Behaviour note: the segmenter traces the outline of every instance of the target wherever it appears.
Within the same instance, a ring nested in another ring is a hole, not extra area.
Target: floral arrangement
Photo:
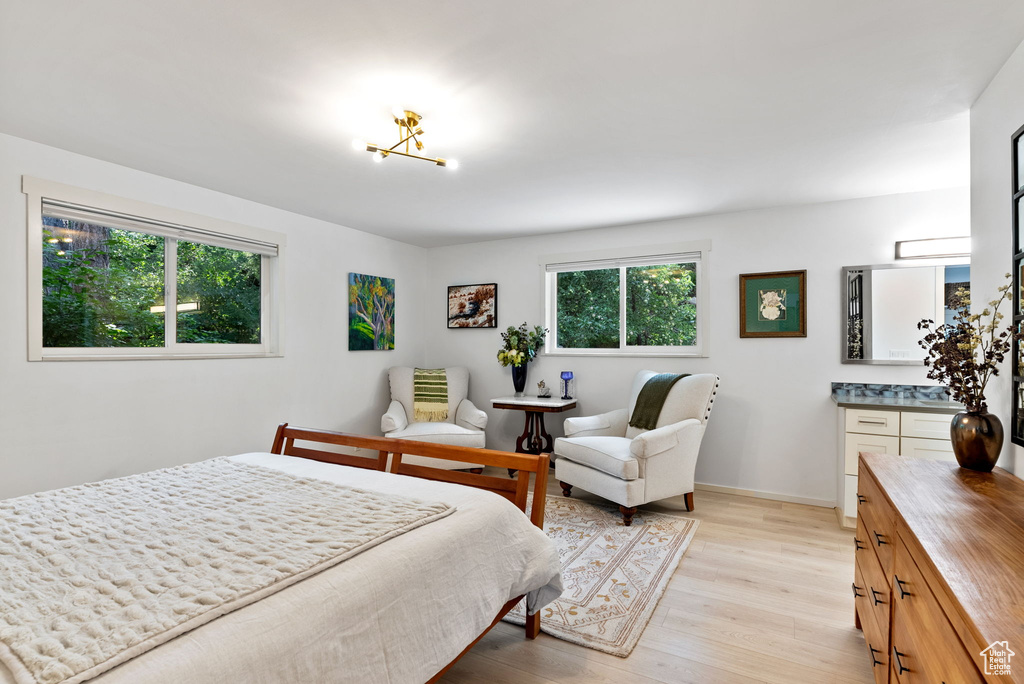
[[[990,378],[998,374],[998,366],[1010,351],[1012,339],[1024,339],[1024,333],[1014,333],[1012,327],[999,328],[1004,316],[999,310],[1000,306],[1011,297],[1011,284],[998,287],[999,296],[978,314],[970,314],[970,292],[960,287],[951,298],[951,308],[956,310],[953,323],[935,326],[934,320],[926,319],[918,323],[918,329],[926,331],[926,336],[918,343],[928,352],[924,362],[929,369],[927,376],[947,386],[954,400],[965,405],[967,411],[977,413],[986,412],[985,390]]]
[[[501,334],[503,345],[497,353],[497,358],[503,367],[511,365],[516,367],[520,367],[525,365],[535,358],[539,350],[543,347],[548,329],[536,325],[531,331],[525,322],[516,327],[510,325],[506,331]]]

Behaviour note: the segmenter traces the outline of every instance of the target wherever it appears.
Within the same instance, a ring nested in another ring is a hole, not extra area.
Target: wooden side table
[[[546,430],[544,424],[544,413],[559,413],[570,410],[576,407],[575,399],[566,400],[556,397],[551,398],[529,397],[503,397],[492,399],[492,407],[500,409],[525,411],[525,424],[523,433],[516,440],[516,452],[532,454],[551,453],[553,449],[553,438]],[[516,471],[510,469],[510,476]]]

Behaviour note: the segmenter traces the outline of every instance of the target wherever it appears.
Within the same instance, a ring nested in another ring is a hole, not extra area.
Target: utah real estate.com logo
[[[979,654],[985,659],[984,672],[985,675],[1011,675],[1010,658],[1016,654],[1010,650],[1007,641],[996,641],[991,644]]]

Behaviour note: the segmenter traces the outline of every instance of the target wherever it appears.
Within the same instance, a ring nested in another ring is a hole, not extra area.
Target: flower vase
[[[513,365],[511,368],[512,379],[515,391],[515,396],[520,397],[525,396],[525,389],[527,374],[527,364],[525,363],[520,366]]]
[[[963,468],[983,472],[990,472],[994,467],[999,457],[1003,441],[1003,428],[998,417],[985,411],[964,411],[956,414],[951,423],[950,432],[954,454],[959,465]]]

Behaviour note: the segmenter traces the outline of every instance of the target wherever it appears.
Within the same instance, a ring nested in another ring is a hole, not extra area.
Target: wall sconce
[[[571,393],[572,388],[571,383],[574,376],[572,371],[562,371],[560,375],[563,386],[563,394],[561,398],[563,400],[571,400],[573,397]]]
[[[924,259],[962,257],[969,257],[971,250],[971,237],[954,237],[952,238],[941,238],[901,241],[895,242],[895,256],[896,260],[915,259]]]

